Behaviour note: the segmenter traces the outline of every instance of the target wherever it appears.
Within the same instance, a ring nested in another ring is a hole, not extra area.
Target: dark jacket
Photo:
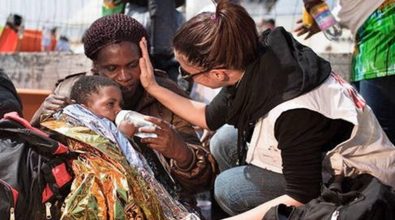
[[[14,112],[12,111],[18,112],[19,115],[22,116],[22,104],[17,94],[17,92],[14,85],[7,75],[4,73],[2,69],[0,69],[0,118],[2,118],[4,114],[10,112]]]

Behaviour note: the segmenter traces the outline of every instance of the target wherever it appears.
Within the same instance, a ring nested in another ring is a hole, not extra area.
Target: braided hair
[[[98,94],[100,89],[104,87],[110,86],[114,86],[118,88],[119,88],[118,84],[114,81],[106,77],[95,75],[92,75],[88,76],[83,76],[75,82],[72,88],[70,93],[70,97],[71,99],[76,101],[77,104],[85,104],[87,103],[90,96],[94,93]]]
[[[129,16],[121,14],[115,14],[113,15],[105,16],[98,19],[94,22],[91,25],[85,33],[82,40],[84,47],[85,55],[92,60],[95,60],[99,51],[103,48],[111,44],[115,44],[124,41],[128,41],[134,43],[138,46],[140,41],[142,37],[145,37],[148,42],[148,34],[143,25],[133,18]]]

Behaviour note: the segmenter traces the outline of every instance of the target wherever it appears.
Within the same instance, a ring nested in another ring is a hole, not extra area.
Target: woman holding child
[[[151,132],[159,134],[159,139],[141,139],[142,144],[146,145],[162,154],[165,158],[163,165],[175,180],[174,190],[178,199],[193,205],[195,204],[193,194],[201,190],[208,189],[212,186],[216,173],[216,164],[210,153],[202,147],[192,125],[173,113],[145,91],[141,85],[139,77],[140,73],[139,60],[141,53],[138,44],[142,37],[147,37],[147,33],[143,26],[134,19],[125,15],[118,14],[100,18],[93,23],[86,32],[83,39],[85,55],[93,61],[92,73],[112,79],[120,86],[123,100],[123,109],[136,111],[146,115],[153,116],[150,120],[160,129]],[[32,124],[37,126],[40,118],[45,115],[54,113],[70,103],[70,90],[74,83],[83,75],[90,75],[85,73],[71,76],[61,81],[51,95],[45,101],[32,119]],[[167,78],[165,73],[159,70],[155,70],[156,78],[161,85],[181,95],[186,96],[171,80]],[[181,184],[181,190],[176,186]]]

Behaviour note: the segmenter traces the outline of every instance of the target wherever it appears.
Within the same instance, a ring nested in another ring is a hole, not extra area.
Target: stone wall
[[[57,80],[63,78],[68,75],[81,72],[89,71],[91,68],[91,61],[86,58],[84,54],[58,53],[54,52],[47,53],[24,53],[0,54],[0,66],[9,76],[17,88],[41,89],[46,90],[52,90]]]
[[[79,54],[57,53],[26,53],[4,54],[0,54],[0,68],[3,68],[13,81],[17,88],[41,89],[52,90],[57,80],[63,78],[68,75],[76,73],[90,71],[91,67],[91,61],[86,58],[84,54]],[[332,67],[334,71],[342,75],[347,80],[349,79],[351,56],[350,54],[322,54],[320,55],[332,63]]]

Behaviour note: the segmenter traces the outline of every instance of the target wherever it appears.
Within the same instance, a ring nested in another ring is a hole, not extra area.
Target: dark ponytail
[[[220,0],[216,7],[216,12],[212,13],[206,12],[201,13],[192,18],[183,25],[177,32],[174,38],[173,43],[174,49],[179,53],[186,57],[189,64],[201,67],[204,69],[210,69],[219,67],[242,70],[251,62],[256,59],[258,52],[258,35],[254,21],[243,7],[237,4],[229,2],[229,0]]]

